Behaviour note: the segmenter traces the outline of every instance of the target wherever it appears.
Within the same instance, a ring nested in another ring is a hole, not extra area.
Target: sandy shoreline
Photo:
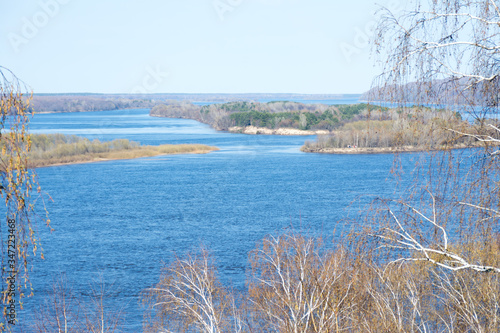
[[[300,136],[323,135],[327,135],[332,133],[327,130],[302,130],[294,128],[284,128],[270,129],[266,127],[246,126],[247,127],[233,126],[227,129],[228,132],[235,134],[261,135],[272,135],[295,136]],[[153,117],[166,118],[163,116],[149,113]],[[190,118],[178,118],[181,119],[188,119],[195,120]],[[214,130],[221,131],[220,129],[216,129]]]
[[[235,126],[228,129],[229,133],[236,133],[254,135],[274,135],[297,136],[304,136],[326,134],[330,134],[330,132],[326,130],[314,130],[316,131],[308,130],[303,130],[292,128],[283,128],[271,129],[263,127],[257,127],[253,126],[241,127]]]
[[[329,154],[389,154],[399,152],[417,152],[424,151],[427,149],[419,148],[413,148],[405,147],[403,148],[328,148],[314,149],[302,148],[301,150],[304,152],[314,153]]]
[[[394,147],[387,147],[365,148],[322,148],[318,149],[310,148],[303,146],[300,151],[311,153],[332,154],[391,154],[396,153],[417,152],[432,151],[452,149],[458,149],[475,148],[474,146],[462,145],[458,145],[451,147],[446,147],[429,149],[428,147],[416,147],[412,146]]]

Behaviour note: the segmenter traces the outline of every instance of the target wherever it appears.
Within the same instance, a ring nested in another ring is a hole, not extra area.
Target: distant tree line
[[[310,99],[321,100],[325,99],[352,98],[358,97],[358,95],[312,95],[290,94],[104,94],[82,93],[71,93],[69,94],[35,94],[30,104],[31,106],[30,110],[38,112],[75,112],[102,111],[122,109],[145,108],[150,108],[162,104],[173,104],[195,102],[216,103],[220,104],[230,102],[246,100],[275,99]]]
[[[94,95],[90,96],[84,95],[34,95],[31,105],[32,111],[39,112],[78,112],[101,111],[125,109],[146,108],[154,107],[155,105],[169,103],[169,101],[143,98],[123,97],[113,97],[104,95],[101,97]]]

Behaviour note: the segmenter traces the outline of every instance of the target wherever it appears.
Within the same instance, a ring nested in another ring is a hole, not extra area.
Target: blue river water
[[[179,155],[38,168],[39,183],[52,199],[47,205],[54,230],[51,234],[45,226],[38,226],[46,260],[36,260],[32,274],[35,296],[26,302],[25,320],[29,320],[29,313],[37,310],[49,293],[54,280],[63,272],[77,297],[89,297],[91,281],[102,279],[112,286],[105,303],[111,310],[121,309],[123,329],[127,332],[141,332],[143,309],[140,303],[140,292],[158,282],[163,263],[168,263],[177,255],[192,251],[203,245],[213,253],[222,281],[238,290],[244,289],[248,254],[262,238],[269,234],[276,234],[288,228],[331,238],[341,231],[345,218],[356,214],[359,207],[372,199],[366,195],[390,196],[395,189],[389,171],[393,162],[393,155],[325,155],[300,152],[301,144],[315,137],[247,135],[218,132],[203,124],[190,120],[149,117],[149,109],[35,115],[31,122],[32,133],[55,133],[74,134],[100,140],[124,138],[152,145],[168,143],[199,143],[217,146],[221,150],[203,155]]]

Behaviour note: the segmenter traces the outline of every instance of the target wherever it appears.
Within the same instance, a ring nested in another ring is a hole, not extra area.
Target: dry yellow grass
[[[32,148],[30,152],[28,164],[30,168],[67,164],[96,162],[108,160],[129,159],[162,155],[179,154],[202,154],[219,149],[215,147],[198,144],[180,144],[174,145],[168,144],[157,146],[142,146],[135,142],[129,141],[124,139],[120,139],[109,142],[101,142],[98,140],[91,141],[87,139],[74,136],[67,136],[59,134],[39,134],[31,136]]]
[[[391,119],[380,120],[372,119],[355,121],[348,123],[337,129],[327,136],[319,136],[315,142],[306,142],[301,151],[310,152],[351,154],[360,153],[384,153],[396,151],[419,151],[461,148],[475,146],[474,139],[469,136],[459,135],[450,129],[473,133],[473,126],[459,117],[454,112],[443,110],[435,110],[424,108],[412,108],[399,111],[392,108],[385,116]]]
[[[38,159],[31,159],[28,164],[30,168],[33,168],[66,164],[87,163],[110,160],[131,159],[156,156],[161,155],[184,154],[203,154],[220,149],[210,146],[195,144],[180,144],[178,145],[144,146],[134,149],[114,151],[99,153],[93,153],[73,155],[56,158]]]

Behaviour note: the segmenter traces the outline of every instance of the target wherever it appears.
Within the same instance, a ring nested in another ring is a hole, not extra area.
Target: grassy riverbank
[[[198,144],[188,144],[151,146],[141,145],[139,143],[125,139],[119,139],[107,142],[102,142],[96,139],[92,141],[88,139],[72,135],[54,134],[35,134],[30,136],[32,143],[28,166],[32,168],[55,165],[79,163],[85,163],[109,160],[129,159],[161,155],[180,154],[201,154],[211,152],[219,148]]]

